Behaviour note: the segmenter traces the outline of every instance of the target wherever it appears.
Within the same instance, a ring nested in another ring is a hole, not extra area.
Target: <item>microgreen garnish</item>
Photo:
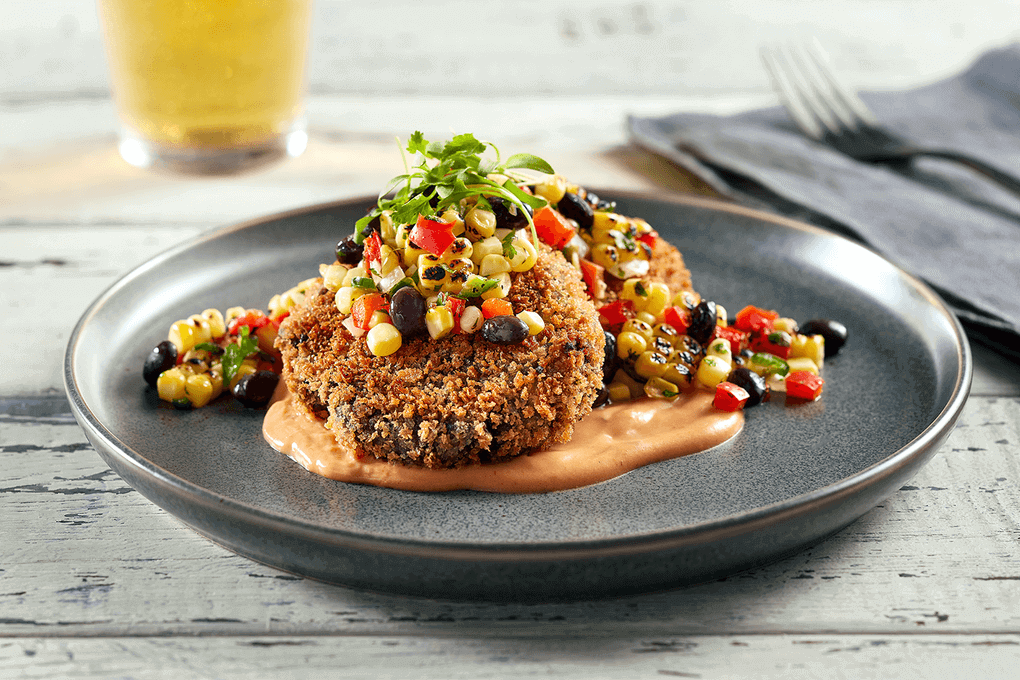
[[[223,385],[229,385],[246,357],[258,349],[258,341],[256,337],[249,335],[248,326],[241,326],[238,335],[238,341],[227,345],[224,350],[222,359],[223,377]]]
[[[639,281],[635,283],[635,287],[634,289],[636,294],[642,297],[647,297],[648,294],[647,291],[641,282]]]
[[[515,234],[512,232],[506,235],[501,241],[503,252],[503,256],[509,259],[512,259],[516,257],[516,249],[512,244]]]
[[[548,202],[519,189],[517,182],[524,183],[535,180],[520,170],[529,170],[552,174],[553,168],[544,160],[531,154],[516,154],[502,161],[497,147],[493,143],[479,141],[471,134],[457,135],[447,142],[429,142],[419,130],[408,139],[406,152],[421,156],[421,163],[394,178],[380,196],[372,211],[356,223],[355,240],[360,244],[365,238],[364,230],[371,221],[386,211],[390,211],[394,224],[414,224],[419,216],[441,215],[447,207],[458,204],[464,199],[474,197],[484,200],[485,196],[498,197],[514,205],[527,216],[534,233],[534,226],[525,204],[535,210],[542,207]],[[489,178],[493,173],[511,178],[501,184]],[[490,148],[497,157],[493,160],[483,159],[481,155]],[[537,234],[533,233],[534,242],[538,242]],[[395,192],[392,198],[388,197],[391,192]]]

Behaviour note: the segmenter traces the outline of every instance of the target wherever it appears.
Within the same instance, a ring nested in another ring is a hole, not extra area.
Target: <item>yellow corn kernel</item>
[[[644,351],[636,358],[634,368],[635,372],[642,377],[647,379],[655,377],[661,377],[664,373],[667,367],[667,358],[660,354],[650,351]]]
[[[479,274],[486,277],[504,272],[509,272],[511,268],[510,260],[499,254],[491,254],[486,256],[481,262],[479,266]]]
[[[192,375],[187,378],[185,386],[186,396],[193,406],[197,408],[204,407],[212,399],[213,389],[212,382],[207,374],[202,373]]]
[[[481,299],[505,298],[509,293],[512,282],[510,273],[504,272],[489,278],[497,280],[497,285],[481,294]]]
[[[472,234],[476,240],[482,239],[493,236],[496,228],[496,219],[494,214],[490,211],[479,208],[472,208],[465,216],[464,220],[468,233]]]
[[[366,343],[369,350],[374,356],[389,356],[398,350],[402,344],[402,335],[396,327],[389,323],[380,323],[371,328],[366,335]]]
[[[529,329],[529,335],[536,335],[542,332],[545,327],[544,321],[540,315],[533,311],[524,310],[518,313],[516,316],[526,323]]]
[[[654,315],[647,311],[640,311],[635,314],[635,318],[653,327],[658,321],[658,317]]]
[[[551,203],[555,204],[562,200],[566,192],[566,179],[559,175],[552,175],[547,177],[533,188],[535,195],[542,197]]]
[[[660,282],[654,282],[647,285],[646,289],[647,293],[645,311],[657,317],[661,315],[669,304],[671,295],[667,285]]]
[[[172,368],[160,374],[157,380],[157,391],[160,399],[164,401],[172,402],[186,397],[185,387],[186,385],[187,375],[178,368]]]
[[[380,235],[384,243],[392,247],[397,246],[397,225],[394,224],[390,211],[383,211],[379,216],[379,225]]]
[[[642,334],[631,331],[621,331],[617,338],[617,356],[622,359],[628,359],[637,357],[647,350],[648,346],[648,342]]]
[[[234,319],[244,316],[246,312],[245,308],[239,306],[235,306],[227,309],[225,313],[225,321],[228,323]]]
[[[623,325],[620,332],[633,332],[639,334],[645,339],[646,343],[651,341],[654,336],[653,327],[646,322],[639,319],[628,319]]]
[[[641,311],[645,310],[648,300],[648,288],[643,280],[635,278],[625,280],[623,286],[618,297],[632,302],[636,311]]]
[[[732,352],[730,342],[722,338],[718,338],[710,342],[706,350],[707,355],[719,357],[732,364]]]
[[[728,326],[728,314],[726,308],[719,304],[716,304],[717,325],[724,327]]]
[[[352,307],[354,300],[358,297],[355,292],[362,290],[349,286],[344,286],[337,290],[335,296],[335,305],[340,313],[348,316],[351,312]]]
[[[391,273],[397,267],[401,264],[401,260],[389,245],[383,245],[380,249],[380,257],[379,272],[380,276],[385,276]]]
[[[222,393],[223,387],[223,382],[222,363],[214,363],[210,369],[208,374],[212,385],[213,391],[212,399],[216,399]]]
[[[180,320],[173,323],[170,328],[168,335],[168,339],[176,346],[179,353],[183,353],[191,349],[195,344],[195,327],[186,320]]]
[[[592,248],[591,255],[592,261],[610,271],[615,272],[619,259],[619,252],[615,245],[608,243],[598,243]]]
[[[678,396],[680,392],[679,387],[671,382],[661,377],[653,377],[647,381],[644,387],[644,391],[647,396],[653,398],[668,399],[672,399]]]
[[[460,259],[471,259],[473,252],[473,246],[471,241],[464,237],[459,237],[454,242],[443,254],[444,260],[449,262]]]
[[[281,294],[276,294],[268,302],[267,308],[271,317],[277,316],[285,311],[282,309]]]
[[[438,339],[446,336],[452,331],[454,323],[453,315],[449,308],[445,306],[431,308],[427,311],[425,317],[427,329],[432,339]]]
[[[188,321],[194,328],[194,345],[211,342],[212,337],[211,328],[209,322],[199,314],[195,314],[188,317]]]
[[[669,362],[661,377],[666,380],[676,385],[682,389],[690,386],[694,376],[692,370],[683,364]]]
[[[777,331],[784,331],[792,335],[797,332],[799,327],[796,321],[791,318],[783,317],[775,320],[773,323],[773,329]]]
[[[592,236],[596,243],[602,243],[607,242],[612,239],[608,234],[609,231],[618,230],[627,226],[627,219],[620,215],[614,213],[604,212],[595,212],[593,217]]]
[[[656,323],[653,327],[653,336],[659,338],[659,337],[667,339],[671,345],[675,345],[680,335],[678,331],[671,325],[664,323]]]
[[[232,378],[229,385],[230,389],[233,389],[241,379],[247,375],[257,372],[257,364],[253,361],[245,360],[238,368],[236,373]]]
[[[338,263],[320,267],[320,272],[323,279],[323,285],[332,292],[337,291],[342,285],[348,271],[348,267]]]
[[[403,264],[406,269],[418,263],[420,256],[429,253],[426,250],[413,246],[411,241],[409,239],[403,251]]]
[[[607,387],[610,397],[610,401],[615,402],[628,401],[631,397],[630,388],[622,382],[615,381],[610,383]]]
[[[484,322],[484,316],[480,308],[469,304],[463,311],[460,320],[460,330],[464,333],[473,333],[479,331]]]
[[[824,337],[820,335],[807,335],[797,334],[792,337],[789,354],[789,358],[804,357],[810,358],[819,369],[823,365],[825,348],[824,347]]]
[[[225,322],[223,316],[219,310],[211,308],[203,311],[201,315],[206,321],[209,326],[211,337],[215,339],[221,338],[226,332]]]
[[[406,248],[410,226],[408,225],[400,225],[396,227],[395,240],[395,244],[398,249],[402,249]]]
[[[537,249],[530,239],[518,232],[516,236],[512,239],[511,244],[515,252],[514,256],[510,260],[510,264],[512,272],[521,272],[530,270],[534,266],[537,261],[538,253]]]
[[[443,213],[439,221],[450,224],[452,233],[456,236],[462,236],[465,232],[465,223],[458,211],[454,207],[450,206]]]
[[[789,373],[797,371],[808,371],[816,375],[820,373],[819,368],[813,360],[805,356],[788,358]]]
[[[430,255],[422,255],[419,261],[418,273],[419,283],[419,289],[423,292],[437,292],[441,290],[443,286],[450,278],[450,272],[443,264],[425,264],[425,257],[434,257]]]
[[[727,378],[732,369],[731,364],[721,357],[708,355],[704,357],[698,367],[697,374],[698,383],[708,388],[713,389]]]
[[[375,310],[368,321],[369,329],[381,324],[390,324],[392,320],[389,314],[381,310]]]
[[[340,286],[352,286],[353,280],[355,278],[364,278],[370,276],[365,267],[357,266],[352,268],[348,269]]]
[[[503,246],[500,240],[493,236],[474,242],[471,257],[472,261],[479,265],[483,261],[486,256],[493,254],[502,256],[503,252]]]
[[[683,309],[692,309],[698,305],[700,301],[699,296],[691,291],[682,291],[675,296],[671,302],[672,306],[677,306]]]

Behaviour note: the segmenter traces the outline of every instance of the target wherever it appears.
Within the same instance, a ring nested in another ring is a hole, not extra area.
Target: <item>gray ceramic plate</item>
[[[862,515],[905,483],[948,436],[967,397],[971,373],[969,350],[958,323],[928,288],[872,253],[844,239],[801,224],[707,200],[663,200],[617,193],[621,213],[643,216],[684,253],[699,291],[734,312],[747,303],[774,308],[800,320],[831,316],[848,326],[851,341],[825,368],[826,390],[821,401],[790,406],[779,400],[748,411],[744,431],[731,441],[708,452],[650,466],[596,486],[542,495],[506,495],[470,492],[423,494],[340,483],[313,476],[265,444],[260,435],[261,413],[243,410],[230,400],[191,412],[176,412],[160,403],[140,378],[144,356],[163,338],[170,322],[209,307],[263,307],[271,296],[314,274],[372,199],[318,206],[228,228],[167,252],[123,277],[91,306],[73,332],[66,355],[65,384],[75,415],[98,452],[131,486],[197,530],[235,552],[283,570],[353,587],[441,598],[505,600],[579,599],[662,589],[713,578],[772,560],[820,540]]]

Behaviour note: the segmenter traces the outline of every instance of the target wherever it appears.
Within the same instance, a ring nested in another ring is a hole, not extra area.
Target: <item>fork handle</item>
[[[915,154],[957,162],[970,168],[997,183],[1004,188],[1020,196],[1020,179],[995,168],[981,161],[969,156],[950,151],[938,150],[915,150]]]

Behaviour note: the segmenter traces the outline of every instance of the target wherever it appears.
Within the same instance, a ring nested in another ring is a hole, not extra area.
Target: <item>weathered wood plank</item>
[[[7,415],[0,417],[0,530],[3,539],[0,566],[0,636],[119,636],[126,628],[138,635],[270,634],[453,635],[467,627],[497,630],[508,637],[542,634],[583,635],[587,630],[636,635],[665,631],[678,635],[836,632],[849,634],[964,633],[1020,632],[1020,463],[1015,454],[1020,435],[1020,399],[974,398],[947,444],[910,484],[845,531],[796,556],[719,581],[675,591],[604,602],[522,606],[428,601],[353,591],[291,576],[237,557],[192,532],[122,483],[89,447],[73,419],[51,407],[7,403]]]
[[[801,635],[661,636],[604,635],[597,631],[578,637],[538,634],[528,639],[504,638],[478,628],[474,633],[433,639],[402,636],[243,637],[54,639],[34,638],[0,641],[0,661],[8,678],[217,678],[223,680],[268,676],[280,680],[341,676],[347,680],[414,677],[447,679],[609,677],[619,680],[655,677],[695,678],[828,679],[835,677],[872,678],[1015,678],[1020,635],[968,635],[862,636],[834,634]]]

